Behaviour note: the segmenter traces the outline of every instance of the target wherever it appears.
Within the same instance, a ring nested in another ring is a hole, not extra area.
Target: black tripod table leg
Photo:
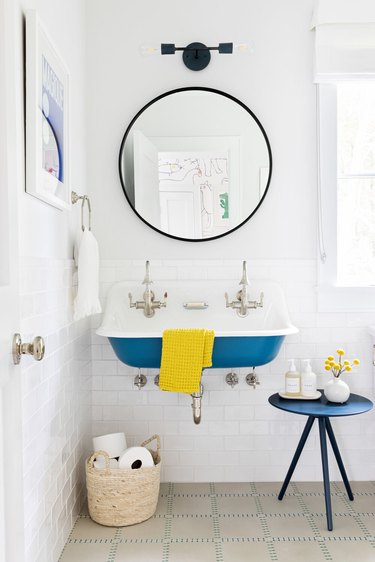
[[[319,426],[320,442],[322,463],[323,475],[324,489],[326,509],[327,521],[327,527],[330,532],[333,528],[331,499],[330,492],[329,472],[328,463],[327,447],[326,434],[326,426],[324,417],[319,417]]]
[[[282,500],[294,471],[307,439],[310,432],[315,419],[315,416],[309,416],[304,429],[296,450],[294,455],[290,466],[283,484],[278,497],[279,500]]]
[[[329,418],[325,418],[326,429],[339,469],[347,492],[349,499],[353,502],[354,498],[348,478],[345,469],[337,443],[330,420]]]

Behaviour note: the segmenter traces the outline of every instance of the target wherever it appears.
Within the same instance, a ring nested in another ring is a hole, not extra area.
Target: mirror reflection
[[[165,234],[176,238],[195,241],[213,239],[233,231],[249,219],[259,207],[265,196],[270,181],[272,165],[270,146],[264,129],[254,114],[239,101],[225,93],[206,88],[187,88],[166,93],[151,102],[137,114],[128,127],[121,145],[119,162],[121,183],[127,199],[138,215],[153,228]]]

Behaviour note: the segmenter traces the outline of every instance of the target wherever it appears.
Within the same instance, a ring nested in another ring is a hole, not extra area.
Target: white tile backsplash
[[[84,471],[84,459],[87,452],[91,421],[91,340],[90,319],[72,323],[73,262],[65,260],[50,260],[26,258],[20,261],[21,273],[21,330],[24,340],[39,334],[45,338],[46,349],[43,361],[37,364],[27,356],[22,362],[23,432],[23,462],[25,498],[24,505],[26,562],[50,562],[52,553],[61,551],[75,518],[79,511],[85,494]]]
[[[244,382],[249,369],[237,369],[240,379],[239,385],[232,389],[225,382],[225,375],[230,370],[207,370],[202,378],[205,388],[203,400],[201,425],[197,426],[193,423],[189,396],[162,392],[153,384],[154,370],[145,371],[149,382],[140,392],[132,383],[136,370],[117,361],[106,339],[92,334],[93,386],[93,433],[125,430],[129,443],[136,443],[157,431],[162,437],[162,453],[165,457],[162,473],[163,481],[204,481],[283,480],[306,420],[277,410],[268,404],[268,396],[283,388],[288,358],[295,357],[299,366],[302,359],[310,357],[320,385],[328,379],[323,367],[325,357],[339,347],[344,347],[351,356],[358,356],[361,360],[360,369],[347,377],[352,390],[373,397],[373,373],[371,363],[371,343],[365,328],[374,321],[368,313],[318,313],[316,303],[316,262],[312,260],[248,260],[249,279],[268,279],[280,283],[284,288],[292,321],[300,328],[299,333],[286,339],[277,358],[270,364],[258,369],[261,385],[255,391]],[[355,418],[335,420],[335,430],[349,474],[357,479],[375,478],[373,450],[374,413]],[[236,288],[242,265],[240,260],[216,260],[151,260],[154,284],[162,291],[168,290],[168,280],[201,279],[224,279],[228,290]],[[139,281],[140,291],[144,273],[144,261],[109,260],[102,262],[101,273],[103,299],[114,282],[127,279]],[[321,480],[321,466],[318,433],[313,429],[294,477],[301,480]]]
[[[345,347],[348,353],[361,359],[361,368],[346,377],[353,391],[373,397],[372,344],[365,327],[374,322],[369,314],[329,314],[316,312],[315,262],[300,260],[270,260],[248,261],[250,278],[267,278],[281,283],[285,289],[292,320],[301,330],[286,340],[274,362],[257,369],[262,384],[255,391],[245,383],[245,378],[250,369],[236,369],[240,382],[233,390],[224,382],[228,370],[206,370],[203,377],[204,389],[201,425],[193,424],[190,396],[160,391],[154,384],[155,370],[144,370],[149,382],[141,391],[134,386],[135,369],[119,362],[107,340],[94,334],[101,318],[93,317],[91,321],[72,322],[73,262],[65,260],[57,261],[35,260],[28,258],[22,265],[22,286],[21,303],[23,336],[32,338],[38,332],[46,337],[46,356],[41,363],[26,361],[22,364],[24,486],[26,491],[25,510],[27,561],[48,560],[49,552],[59,552],[70,530],[84,494],[84,459],[90,444],[87,434],[97,435],[125,430],[129,446],[138,445],[156,432],[161,435],[163,464],[162,479],[176,482],[274,480],[283,480],[306,420],[270,407],[267,397],[283,387],[288,357],[296,358],[298,367],[302,359],[310,357],[320,385],[328,378],[322,369],[325,357],[338,347]],[[375,479],[375,462],[373,440],[375,429],[375,414],[369,413],[362,416],[333,420],[335,432],[350,479]],[[241,261],[221,260],[159,260],[153,268],[154,283],[167,291],[169,280],[223,278],[229,290],[237,285]],[[103,299],[114,281],[133,278],[141,283],[144,272],[144,262],[110,261],[101,263],[101,292]],[[314,427],[294,475],[298,480],[322,480],[318,432]],[[339,479],[340,475],[331,459],[331,476]]]

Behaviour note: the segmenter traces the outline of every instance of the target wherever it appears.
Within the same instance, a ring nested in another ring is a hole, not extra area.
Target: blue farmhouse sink
[[[212,368],[228,368],[237,367],[260,366],[272,361],[277,356],[285,336],[240,336],[236,337],[226,336],[215,336],[212,360]],[[110,342],[119,360],[128,365],[141,368],[154,368],[156,369],[160,367],[162,348],[162,337],[131,338],[115,337],[108,337]]]
[[[129,307],[128,294],[130,290],[136,298],[142,299],[142,286],[133,282],[124,282],[116,283],[109,292],[102,323],[97,334],[108,338],[119,360],[128,365],[141,368],[160,368],[163,330],[173,328],[201,328],[214,329],[215,333],[212,368],[253,367],[267,364],[276,357],[286,336],[299,331],[291,324],[282,289],[279,285],[265,281],[252,284],[249,297],[258,299],[260,292],[264,291],[264,303],[262,308],[251,309],[246,317],[239,317],[234,310],[225,307],[224,293],[229,289],[235,293],[237,284],[231,281],[168,282],[168,287],[154,288],[156,300],[168,289],[167,307],[155,311],[155,316],[147,319],[141,310]],[[184,302],[207,302],[208,308],[199,310],[191,310],[184,308]]]

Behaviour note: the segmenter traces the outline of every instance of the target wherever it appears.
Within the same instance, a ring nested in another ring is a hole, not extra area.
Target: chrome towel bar
[[[76,204],[79,200],[82,200],[81,211],[81,227],[83,232],[85,230],[84,219],[84,208],[85,202],[87,202],[89,217],[89,224],[88,228],[90,232],[91,230],[91,206],[89,197],[86,195],[81,195],[83,196],[78,195],[75,191],[71,191],[71,200],[72,204]]]

